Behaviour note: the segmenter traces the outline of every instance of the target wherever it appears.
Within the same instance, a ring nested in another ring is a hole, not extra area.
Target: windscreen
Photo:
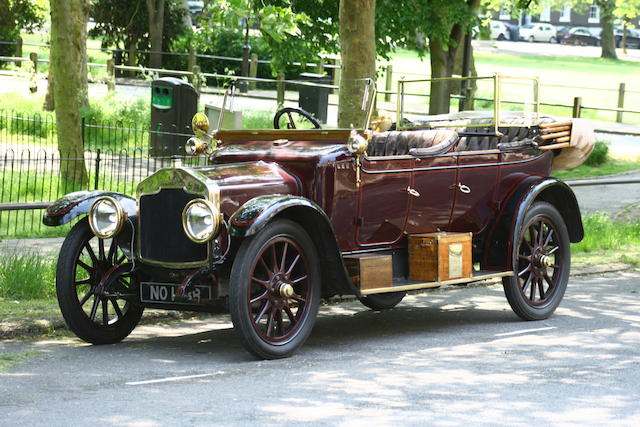
[[[349,80],[338,82],[330,75],[303,74],[296,80],[280,80],[262,79],[229,81],[224,87],[211,93],[201,95],[201,101],[212,128],[227,130],[308,129],[334,129],[349,128],[362,129],[367,127],[375,97],[375,86],[370,79]]]

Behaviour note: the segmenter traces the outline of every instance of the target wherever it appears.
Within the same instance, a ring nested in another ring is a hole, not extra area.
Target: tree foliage
[[[12,42],[16,41],[21,31],[31,32],[43,26],[48,10],[48,1],[44,0],[0,0],[0,41]],[[0,47],[0,56],[12,56],[15,52],[15,46],[3,44]]]
[[[126,50],[125,56],[130,64],[136,64],[140,62],[145,62],[149,56],[139,51],[147,51],[151,48],[148,36],[149,30],[149,18],[147,6],[145,0],[95,0],[91,13],[96,25],[89,32],[89,37],[101,38],[103,47],[113,47]],[[179,37],[190,30],[184,26],[184,16],[185,12],[180,0],[166,0],[166,9],[164,15],[163,50],[167,51],[172,40]],[[134,62],[127,56],[132,54],[136,56]]]
[[[285,71],[288,63],[299,61],[303,62],[312,59],[319,50],[310,38],[302,37],[301,26],[308,26],[312,24],[307,14],[303,12],[295,13],[289,0],[273,1],[233,0],[212,0],[205,7],[198,19],[203,26],[213,28],[223,28],[236,34],[239,40],[244,40],[246,25],[260,33],[260,37],[269,51],[273,74]]]

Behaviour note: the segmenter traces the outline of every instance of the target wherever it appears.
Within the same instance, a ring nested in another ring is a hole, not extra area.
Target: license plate
[[[175,300],[179,285],[177,284],[150,282],[142,282],[140,290],[141,294],[141,301],[145,302],[154,303],[190,304],[197,304],[210,299],[210,288],[207,286],[195,286],[195,288],[186,295],[187,300]]]

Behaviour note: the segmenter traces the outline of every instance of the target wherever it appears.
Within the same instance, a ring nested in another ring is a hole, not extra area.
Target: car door
[[[360,176],[359,201],[359,214],[356,220],[356,229],[357,243],[361,246],[390,245],[399,241],[403,236],[407,219],[414,159],[410,155],[402,156],[387,156],[365,157],[362,161]]]
[[[432,232],[447,229],[451,216],[456,188],[457,170],[457,153],[449,153],[440,155],[416,158],[412,185],[413,191],[409,206],[410,206],[406,229],[408,234]]]
[[[458,154],[456,182],[454,186],[453,203],[451,218],[447,231],[472,232],[478,232],[484,229],[496,208],[496,184],[498,180],[499,171],[500,151],[496,149],[489,149],[480,151],[463,151]]]

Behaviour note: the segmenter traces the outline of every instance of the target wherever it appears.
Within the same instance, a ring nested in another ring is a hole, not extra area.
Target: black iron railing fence
[[[186,164],[203,161],[196,158],[182,156],[176,153],[184,153],[183,146],[190,134],[178,131],[175,126],[159,127],[152,130],[132,123],[102,122],[94,119],[82,121],[82,148],[62,152],[58,149],[56,126],[52,116],[0,110],[0,237],[51,236],[64,235],[67,229],[53,229],[42,225],[41,220],[45,205],[70,192],[82,190],[101,189],[120,192],[133,195],[139,182],[157,169],[168,166],[176,156],[181,157]],[[81,173],[83,168],[86,173],[80,185],[67,177]],[[173,146],[161,145],[166,140],[172,142]]]

